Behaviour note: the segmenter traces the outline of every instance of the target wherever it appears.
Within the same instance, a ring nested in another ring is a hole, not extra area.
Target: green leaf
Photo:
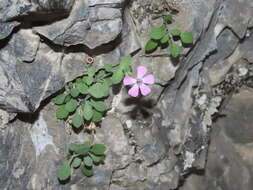
[[[132,58],[131,56],[125,56],[121,59],[120,64],[121,65],[127,66],[131,64]]]
[[[113,67],[112,66],[111,64],[106,64],[104,67],[107,72],[112,72]]]
[[[92,144],[92,142],[91,141],[87,141],[82,144],[85,145],[87,147],[91,148]]]
[[[73,88],[73,84],[74,83],[71,82],[67,83],[68,88]]]
[[[96,76],[96,78],[100,79],[104,77],[105,75],[106,74],[104,70],[100,70]]]
[[[102,116],[104,116],[99,112],[95,110],[94,109],[93,118],[92,116],[92,121],[96,123],[100,122],[102,120]]]
[[[110,89],[109,88],[109,87],[106,82],[104,82],[101,87],[101,91],[102,90],[104,94],[103,97],[105,97],[109,96]]]
[[[161,43],[164,44],[168,43],[170,39],[169,35],[165,35],[161,40]]]
[[[172,29],[170,32],[171,35],[174,36],[180,36],[181,32],[179,29]]]
[[[83,155],[87,155],[90,150],[91,146],[87,144],[77,144],[73,143],[69,145],[69,151],[70,153],[74,152],[74,153]]]
[[[77,78],[76,81],[76,83],[82,83],[82,78]]]
[[[67,95],[64,102],[65,103],[69,102],[72,98],[71,99],[71,95]]]
[[[66,98],[66,95],[65,94],[61,94],[57,96],[53,99],[53,101],[54,103],[58,105],[59,105],[63,104]]]
[[[80,128],[83,124],[84,122],[83,117],[80,116],[80,114],[76,113],[72,119],[72,125],[76,128]]]
[[[86,83],[87,85],[91,85],[94,81],[94,78],[92,77],[87,77],[86,79]]]
[[[78,97],[79,93],[80,93],[78,89],[76,88],[72,88],[70,91],[71,96],[75,98],[76,97]]]
[[[163,18],[164,22],[169,23],[170,23],[174,20],[173,19],[172,15],[168,14],[169,15],[164,15]]]
[[[94,78],[93,77],[85,76],[82,78],[82,80],[85,84],[90,85],[94,82]]]
[[[151,40],[148,41],[145,46],[145,51],[148,52],[153,51],[158,47],[158,43],[151,39]]]
[[[119,67],[114,67],[117,69],[115,70],[113,71],[115,72],[120,71],[124,72],[122,71],[127,71],[129,68],[132,61],[132,57],[130,56],[126,56],[122,58],[119,65],[117,66]]]
[[[167,28],[165,24],[162,24],[159,28],[163,31],[165,31],[166,27]]]
[[[84,164],[88,167],[92,167],[93,163],[93,161],[90,156],[88,156],[84,157],[84,161],[83,159]]]
[[[191,32],[185,32],[180,35],[181,41],[185,44],[192,44],[193,42],[193,36]]]
[[[104,92],[100,89],[104,88],[102,86],[102,84],[98,83],[94,84],[88,89],[89,94],[94,97],[96,98],[100,98],[104,97]]]
[[[91,154],[89,154],[91,157],[94,163],[94,164],[98,164],[103,160],[103,156],[98,156]]]
[[[70,101],[66,103],[65,107],[66,111],[70,112],[70,113],[75,111],[78,105],[78,102],[76,100],[72,99]]]
[[[90,152],[91,152],[95,154],[96,155],[104,155],[104,154],[106,150],[106,149],[105,145],[101,144],[95,144],[91,147]]]
[[[85,84],[81,83],[77,83],[77,87],[78,91],[82,94],[87,94],[88,92],[88,88]]]
[[[112,78],[113,84],[119,84],[122,80],[124,76],[124,73],[122,71],[118,70],[119,71],[115,71],[113,74]]]
[[[107,107],[105,103],[101,101],[97,101],[91,100],[91,105],[98,111],[103,112],[107,110]]]
[[[77,168],[81,165],[82,161],[82,159],[78,157],[75,157],[73,161],[72,162],[71,166],[75,168]]]
[[[107,78],[103,81],[108,85],[106,86],[111,86],[113,83],[111,78]]]
[[[69,112],[65,109],[65,105],[61,105],[63,106],[58,107],[56,111],[56,117],[59,119],[64,119],[68,117]]]
[[[181,46],[177,45],[176,43],[172,43],[169,48],[170,52],[172,57],[176,58],[177,57],[181,54],[182,49]]]
[[[94,67],[90,67],[87,72],[87,73],[89,77],[93,77],[96,72],[96,68]]]
[[[82,172],[85,176],[90,177],[94,174],[92,168],[87,168],[85,167],[81,170]]]
[[[165,31],[159,27],[160,28],[153,28],[149,34],[150,38],[155,40],[159,40],[163,38],[162,37],[165,35]]]
[[[89,103],[88,101],[87,101],[84,106],[83,110],[84,118],[89,121],[92,117],[93,115],[93,111],[92,107]]]
[[[60,181],[62,181],[66,180],[70,177],[71,171],[71,169],[68,163],[67,162],[63,162],[65,163],[57,169],[57,176]]]

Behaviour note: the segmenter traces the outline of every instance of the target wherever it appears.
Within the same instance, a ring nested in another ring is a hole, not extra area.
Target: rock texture
[[[252,66],[253,30],[253,5],[251,0],[224,0],[194,0],[173,1],[179,11],[171,27],[193,32],[195,39],[193,46],[184,50],[184,55],[179,64],[175,64],[163,48],[147,56],[143,50],[150,28],[161,24],[161,19],[152,20],[152,14],[162,5],[173,5],[171,0],[88,0],[40,0],[21,0],[0,1],[0,142],[0,189],[21,189],[34,190],[55,189],[128,190],[217,189],[228,190],[242,188],[246,190],[252,188],[252,129],[250,117],[252,105],[253,70]],[[118,92],[111,92],[111,109],[103,120],[101,127],[96,129],[95,141],[105,143],[108,148],[105,164],[95,168],[95,176],[87,179],[77,172],[73,174],[70,183],[64,185],[59,183],[56,177],[56,168],[64,161],[68,144],[72,142],[81,142],[93,137],[83,132],[78,134],[72,133],[70,128],[55,118],[55,106],[50,102],[57,92],[63,88],[65,83],[83,74],[87,69],[86,57],[93,56],[95,67],[101,67],[106,64],[116,64],[123,55],[133,55],[133,68],[144,64],[156,77],[156,84],[152,86],[152,94],[146,97],[135,99],[128,96],[125,88],[119,86]]]

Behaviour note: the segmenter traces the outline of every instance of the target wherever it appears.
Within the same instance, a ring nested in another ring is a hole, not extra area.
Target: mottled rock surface
[[[253,4],[251,0],[236,1],[200,0],[193,0],[174,1],[179,11],[171,27],[193,32],[195,38],[193,46],[185,49],[178,65],[171,60],[166,49],[159,49],[148,56],[143,50],[151,27],[160,26],[162,19],[152,20],[152,15],[162,4],[171,6],[171,0],[52,0],[27,1],[10,0],[0,2],[0,145],[0,189],[26,190],[65,189],[77,190],[81,189],[102,190],[170,190],[175,189],[184,190],[219,189],[224,190],[243,189],[247,190],[252,188],[252,141],[253,137],[251,124],[253,75],[252,63],[253,35]],[[152,95],[135,99],[127,96],[127,89],[119,85],[117,90],[112,91],[108,101],[111,108],[101,124],[96,130],[94,141],[104,143],[108,148],[105,164],[95,168],[95,175],[91,178],[87,178],[77,171],[73,173],[69,184],[60,184],[56,177],[56,169],[66,158],[68,144],[75,142],[80,142],[93,138],[90,134],[82,132],[78,134],[71,132],[71,128],[55,118],[55,107],[50,101],[66,83],[83,74],[89,65],[85,61],[89,55],[95,59],[93,65],[99,68],[107,64],[117,64],[123,55],[133,55],[133,70],[139,65],[144,65],[155,75],[156,83],[152,87]]]

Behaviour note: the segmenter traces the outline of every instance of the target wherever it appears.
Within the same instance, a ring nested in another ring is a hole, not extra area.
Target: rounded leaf
[[[76,97],[78,97],[80,92],[79,91],[77,88],[72,88],[70,91],[71,96],[75,98]]]
[[[155,40],[159,40],[163,38],[162,37],[165,35],[165,31],[159,27],[160,28],[153,28],[149,34],[150,38]]]
[[[112,66],[111,64],[106,64],[104,67],[107,72],[112,72],[113,67]]]
[[[98,83],[94,84],[88,89],[89,94],[94,97],[96,98],[100,98],[104,97],[104,92],[100,89],[104,88],[102,86],[102,84]]]
[[[56,111],[56,117],[59,119],[64,119],[68,117],[69,112],[66,110],[64,105],[63,105],[59,107],[58,107]]]
[[[174,36],[180,36],[181,32],[179,29],[172,29],[170,32],[171,35]]]
[[[106,73],[105,70],[100,70],[96,76],[96,78],[100,79],[104,77]]]
[[[153,40],[149,40],[146,44],[145,47],[145,51],[148,52],[153,51],[158,47],[158,43]]]
[[[101,101],[97,101],[91,100],[91,104],[93,108],[94,107],[97,111],[103,112],[107,110],[107,107],[105,103]]]
[[[83,117],[81,117],[77,112],[72,119],[72,125],[76,128],[80,128],[82,126],[84,122]]]
[[[165,35],[161,40],[160,42],[163,44],[164,44],[168,43],[170,39],[169,35]]]
[[[91,146],[86,144],[79,144],[71,143],[69,146],[69,151],[70,153],[74,152],[74,153],[83,155],[87,155],[90,150]]]
[[[96,68],[94,67],[90,67],[87,72],[87,73],[89,77],[93,77],[96,72]]]
[[[73,161],[72,162],[71,166],[75,168],[77,168],[81,165],[82,161],[82,159],[78,157],[75,157]]]
[[[85,84],[81,83],[77,83],[77,87],[78,91],[82,94],[87,94],[88,92],[88,88]]]
[[[84,175],[88,177],[90,177],[94,174],[92,168],[88,168],[84,167],[85,168],[81,168],[83,169],[81,170]]]
[[[104,155],[104,154],[106,150],[106,149],[105,145],[101,144],[94,144],[91,148],[90,152],[94,153],[96,155]]]
[[[185,32],[180,35],[181,41],[185,44],[192,44],[193,42],[193,36],[191,32]]]
[[[124,73],[122,71],[118,70],[119,71],[115,71],[113,74],[112,79],[113,84],[119,84],[122,80],[124,76]]]
[[[83,110],[84,118],[88,121],[92,118],[93,114],[93,110],[91,104],[90,106],[89,102],[86,102],[83,108]]]
[[[95,110],[94,111],[92,118],[92,121],[96,123],[103,121],[102,120],[103,115],[99,112]]]
[[[57,176],[60,181],[62,181],[66,180],[70,177],[71,171],[71,169],[68,163],[66,161],[64,164],[57,169]]]
[[[86,83],[87,85],[91,85],[94,81],[94,78],[89,76],[86,78]]]
[[[98,164],[102,161],[104,156],[98,156],[93,154],[89,154],[92,159],[94,163],[94,164]]]
[[[101,91],[102,90],[104,94],[103,97],[105,97],[109,96],[110,88],[109,90],[109,85],[105,82],[104,81],[101,87]]]
[[[66,111],[70,112],[74,112],[76,109],[78,105],[78,102],[76,100],[72,99],[70,101],[66,103],[65,107]]]
[[[87,157],[84,157],[83,161],[84,163],[87,167],[92,167],[93,163],[93,161],[90,156],[85,156]]]
[[[173,18],[171,14],[167,14],[169,15],[163,15],[163,18],[164,22],[169,23],[171,23],[173,20]]]
[[[53,101],[54,103],[58,105],[59,105],[63,104],[66,98],[66,95],[65,94],[61,94],[57,96],[53,99]]]
[[[72,98],[71,99],[71,95],[68,94],[65,99],[64,103],[65,103],[69,102]]]
[[[182,49],[181,46],[177,45],[176,43],[172,43],[169,48],[170,52],[172,57],[176,58],[177,57],[181,54]]]
[[[111,86],[113,83],[111,78],[107,78],[103,81],[108,85],[106,86]]]

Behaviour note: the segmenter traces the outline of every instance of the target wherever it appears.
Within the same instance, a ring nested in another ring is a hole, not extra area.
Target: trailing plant
[[[90,67],[84,75],[84,76],[78,78],[73,81],[68,83],[63,93],[56,96],[53,100],[54,103],[59,106],[56,111],[56,117],[65,121],[70,124],[75,128],[79,128],[85,125],[89,126],[90,122],[97,123],[101,122],[103,116],[108,109],[105,103],[105,101],[109,95],[110,88],[112,85],[119,84],[126,75],[130,75],[132,71],[131,66],[131,56],[127,56],[122,59],[118,65],[113,66],[110,64],[106,64],[102,69],[97,69],[94,67]]]
[[[174,21],[173,19],[173,15],[171,14],[162,14],[163,22],[163,23],[160,27],[156,27],[152,28],[149,34],[150,40],[146,43],[145,48],[146,53],[150,53],[154,51],[159,47],[163,47],[161,48],[168,47],[169,54],[174,58],[176,58],[180,56],[184,47],[191,45],[193,42],[193,36],[191,32],[184,32],[179,29],[172,29],[170,30],[168,26]]]
[[[104,114],[106,113],[108,109],[105,102],[109,95],[110,87],[117,84],[121,83],[124,77],[132,74],[131,61],[130,55],[122,58],[119,64],[115,65],[107,64],[103,67],[99,69],[91,66],[83,76],[78,78],[66,84],[65,91],[54,98],[53,101],[58,107],[56,111],[56,117],[70,124],[75,128],[78,129],[84,126],[94,126],[100,123]],[[89,177],[93,175],[93,165],[97,165],[104,162],[106,147],[102,144],[91,144],[93,143],[88,141],[80,144],[70,144],[69,149],[70,157],[67,162],[60,166],[57,171],[57,176],[60,181],[64,181],[70,178],[71,172],[71,168],[77,168],[82,167],[81,171],[85,176]]]
[[[86,176],[89,177],[93,175],[94,174],[93,169],[94,165],[98,165],[103,163],[105,159],[105,155],[106,147],[102,144],[92,144],[92,142],[88,141],[85,142],[80,144],[74,144],[74,143],[69,145],[69,155],[70,157],[67,162],[64,162],[57,170],[57,176],[60,181],[64,181],[68,180],[71,176],[71,170],[80,168],[82,173]]]

